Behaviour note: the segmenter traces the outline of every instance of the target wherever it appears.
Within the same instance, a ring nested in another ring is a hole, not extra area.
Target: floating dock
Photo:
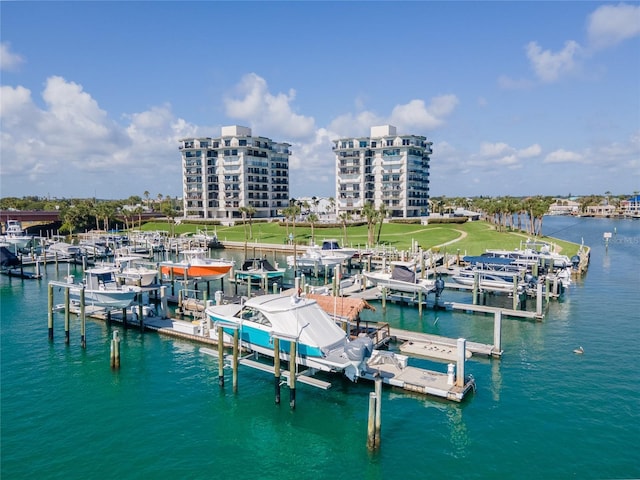
[[[433,346],[434,350],[430,356],[423,353],[423,356],[444,361],[448,361],[451,355],[456,351],[458,340],[441,336],[418,332],[414,332],[396,328],[390,328],[390,334],[396,341],[405,343],[411,342],[417,345],[416,350],[416,354],[420,347],[425,348],[429,346]],[[485,357],[498,356],[503,352],[496,350],[496,346],[492,345],[466,341],[466,349],[472,356],[483,356]],[[436,349],[442,349],[442,355],[438,355]]]

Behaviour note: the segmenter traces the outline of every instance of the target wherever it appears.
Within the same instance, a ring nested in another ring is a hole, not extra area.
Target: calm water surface
[[[24,281],[0,276],[1,380],[1,478],[133,478],[252,478],[268,479],[301,477],[350,479],[497,478],[640,478],[640,375],[638,371],[640,331],[640,221],[546,217],[544,223],[545,233],[593,247],[589,272],[570,287],[563,300],[551,303],[543,322],[504,319],[502,333],[504,355],[501,360],[473,359],[465,367],[477,380],[478,390],[460,405],[387,388],[383,391],[382,446],[375,454],[366,450],[367,406],[371,383],[353,384],[336,376],[328,392],[300,384],[295,411],[286,402],[274,405],[272,376],[241,367],[238,393],[217,385],[217,359],[202,354],[198,345],[149,333],[106,326],[102,321],[87,320],[87,349],[80,349],[78,320],[72,319],[71,346],[64,345],[63,316],[57,313],[54,343],[47,340],[47,282],[66,275],[66,267],[49,266],[42,281]],[[376,312],[364,312],[365,319],[388,321],[394,326],[492,344],[493,317],[427,310],[419,317],[416,309],[389,305],[385,314],[378,303]],[[121,332],[122,369],[114,373],[109,366],[109,347],[113,328]],[[445,292],[443,300],[465,300],[464,294]],[[414,362],[428,368],[446,371],[446,365]],[[602,236],[606,230],[615,233],[606,249]],[[581,344],[585,355],[571,353]]]

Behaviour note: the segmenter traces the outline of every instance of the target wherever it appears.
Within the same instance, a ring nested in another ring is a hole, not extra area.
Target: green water
[[[101,321],[87,320],[87,349],[81,349],[79,320],[72,318],[71,345],[64,345],[63,316],[57,313],[54,342],[47,340],[47,281],[62,278],[68,271],[49,266],[41,282],[0,277],[1,339],[1,475],[3,479],[40,478],[196,479],[201,478],[269,479],[284,478],[392,479],[455,478],[640,478],[640,376],[638,369],[640,330],[640,224],[636,221],[559,218],[545,218],[545,232],[593,247],[589,273],[571,286],[561,302],[552,302],[543,322],[504,319],[502,331],[503,359],[470,360],[465,368],[476,378],[478,389],[462,405],[387,388],[383,392],[381,449],[370,453],[366,447],[368,395],[374,386],[332,377],[333,388],[325,391],[299,384],[295,411],[289,408],[287,387],[283,387],[283,404],[274,405],[272,376],[241,366],[238,393],[232,393],[230,371],[224,389],[218,387],[216,358],[202,354],[197,344],[116,326],[109,328]],[[493,344],[493,317],[427,310],[419,317],[416,309],[389,305],[385,314],[378,303],[376,312],[364,312],[363,318],[388,321],[394,326]],[[112,329],[121,332],[121,370],[113,372],[108,364]],[[604,231],[616,232],[607,249],[601,237]],[[446,372],[446,364],[411,362]],[[445,292],[443,300],[459,300],[459,293]],[[573,348],[583,345],[585,355],[574,355]]]

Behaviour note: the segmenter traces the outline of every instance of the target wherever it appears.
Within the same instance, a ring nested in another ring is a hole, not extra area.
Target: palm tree
[[[346,211],[342,213],[341,213],[339,217],[341,221],[343,226],[344,236],[343,245],[347,245],[348,244],[347,240],[347,222],[351,220],[352,217],[350,212]]]
[[[150,192],[145,190],[143,194],[145,198],[145,201],[147,209],[149,209],[149,202]]]
[[[307,220],[310,224],[311,228],[311,244],[315,244],[314,235],[314,229],[315,223],[319,220],[318,216],[314,213],[310,213],[312,214],[308,215]]]
[[[171,201],[162,204],[161,210],[167,219],[168,222],[170,226],[171,237],[175,235],[175,223],[174,218],[175,220],[176,213],[172,206]],[[170,196],[166,198],[170,200]]]
[[[361,215],[366,218],[368,235],[368,241],[369,247],[373,247],[374,243],[375,230],[375,226],[377,222],[378,213],[375,208],[373,202],[367,202],[361,211]]]
[[[238,209],[242,216],[243,221],[243,225],[245,240],[245,244],[247,241],[247,224],[246,220],[248,207],[242,206]]]
[[[138,206],[134,209],[133,213],[138,215],[138,220],[139,220],[138,224],[138,228],[141,229],[141,217],[143,210],[142,206]]]
[[[250,205],[246,207],[246,213],[249,219],[249,228],[250,236],[251,240],[253,238],[252,229],[252,219],[256,212],[256,208],[251,205]]]
[[[387,206],[383,203],[382,203],[379,208],[379,214],[378,218],[379,224],[376,241],[376,245],[380,243],[380,239],[382,227],[385,219],[388,213],[388,211]]]
[[[328,211],[327,212],[328,214],[331,213],[335,215],[336,199],[335,201],[334,197],[329,197],[328,201],[329,203]]]

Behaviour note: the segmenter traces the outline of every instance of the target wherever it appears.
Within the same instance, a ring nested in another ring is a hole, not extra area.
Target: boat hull
[[[429,280],[421,279],[416,283],[407,282],[390,278],[390,276],[385,274],[377,274],[373,272],[365,272],[364,274],[367,279],[376,286],[409,293],[414,293],[421,292],[425,294],[432,293],[435,289],[435,282]]]
[[[231,268],[231,265],[208,265],[204,266],[192,265],[187,266],[181,265],[163,265],[161,268],[161,272],[163,276],[168,277],[172,274],[177,277],[184,277],[186,271],[186,277],[189,278],[218,279],[223,277],[228,274]]]
[[[95,290],[85,289],[84,292],[85,304],[88,304],[112,308],[127,308],[132,304],[138,291],[137,289],[109,290]],[[70,298],[79,302],[81,297],[81,289],[72,287],[70,290]]]

